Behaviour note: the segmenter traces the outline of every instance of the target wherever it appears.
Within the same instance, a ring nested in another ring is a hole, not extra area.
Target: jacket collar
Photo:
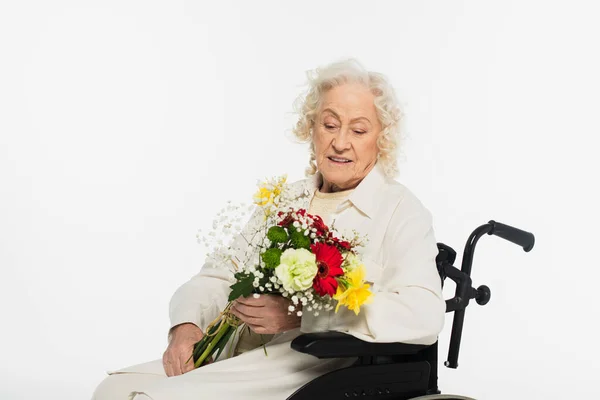
[[[382,185],[386,183],[386,176],[380,164],[376,163],[369,173],[363,179],[349,196],[347,200],[351,203],[369,218],[373,218],[377,208],[377,199]],[[304,181],[304,193],[312,199],[316,190],[321,186],[323,178],[321,173],[318,171]]]

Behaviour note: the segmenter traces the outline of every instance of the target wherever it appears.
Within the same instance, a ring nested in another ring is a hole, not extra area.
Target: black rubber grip
[[[525,252],[529,252],[533,248],[535,240],[533,234],[529,232],[524,231],[492,220],[488,222],[493,225],[493,229],[489,233],[490,235],[494,235],[516,244],[522,247]]]

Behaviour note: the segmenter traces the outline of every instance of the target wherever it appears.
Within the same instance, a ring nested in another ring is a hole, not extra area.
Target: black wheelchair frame
[[[358,358],[354,365],[327,373],[309,382],[292,394],[287,400],[333,400],[357,397],[364,399],[383,399],[406,400],[421,396],[442,394],[438,388],[438,341],[431,345],[419,345],[400,343],[376,343],[366,342],[344,333],[330,331],[300,335],[292,341],[291,346],[294,350],[324,359],[331,358]],[[471,271],[475,246],[480,237],[486,234],[500,237],[522,247],[525,252],[529,252],[534,246],[534,234],[492,220],[473,231],[464,247],[461,270],[453,266],[457,253],[450,247],[442,243],[438,243],[437,268],[443,284],[447,277],[457,284],[454,298],[446,300],[446,312],[454,312],[448,356],[445,366],[454,369],[458,368],[458,358],[466,306],[474,299],[479,305],[486,305],[492,296],[488,286],[482,285],[476,289],[472,287]],[[445,400],[453,398],[444,395]],[[464,398],[457,395],[456,399]]]

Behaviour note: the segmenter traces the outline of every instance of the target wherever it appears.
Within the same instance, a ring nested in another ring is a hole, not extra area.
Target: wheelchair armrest
[[[299,352],[309,354],[321,358],[332,358],[395,355],[402,355],[415,354],[429,347],[429,345],[422,345],[399,343],[374,343],[361,340],[351,335],[334,331],[322,332],[302,334],[296,337],[291,343],[291,348]]]

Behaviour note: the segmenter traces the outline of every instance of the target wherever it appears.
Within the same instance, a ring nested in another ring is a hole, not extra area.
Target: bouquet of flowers
[[[334,229],[327,226],[319,216],[310,214],[304,209],[293,206],[293,195],[284,175],[261,183],[254,197],[254,207],[258,206],[264,214],[263,222],[254,233],[260,243],[254,257],[243,262],[235,261],[231,247],[221,248],[221,252],[211,257],[221,257],[217,262],[231,264],[236,281],[232,286],[227,306],[214,321],[210,323],[204,336],[194,347],[192,356],[196,368],[207,362],[216,351],[219,356],[232,336],[240,326],[242,322],[229,311],[233,301],[240,297],[257,296],[263,294],[280,295],[290,299],[288,312],[301,316],[303,312],[312,312],[318,317],[320,310],[328,311],[334,308],[336,313],[342,305],[358,315],[360,306],[373,300],[369,289],[370,285],[364,282],[365,271],[355,249],[364,242],[355,231],[353,238],[342,238]],[[236,209],[229,205],[213,224],[213,228],[220,227],[224,233],[231,234],[234,224],[227,221],[227,217],[222,214]],[[219,239],[218,243],[222,246],[223,240]],[[214,232],[209,236],[218,236]]]

